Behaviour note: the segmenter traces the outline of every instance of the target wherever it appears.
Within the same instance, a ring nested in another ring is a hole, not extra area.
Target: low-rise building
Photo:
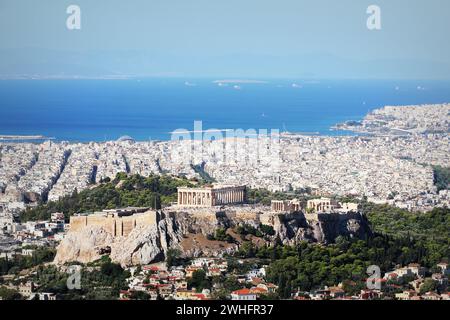
[[[28,300],[57,300],[57,298],[56,294],[52,293],[32,293]]]
[[[232,300],[247,301],[252,300],[256,300],[257,296],[256,293],[252,292],[250,289],[244,288],[245,289],[236,290],[231,293],[231,298]]]
[[[417,293],[413,290],[406,290],[400,293],[397,293],[395,294],[395,298],[399,300],[411,300],[415,297],[417,297]]]

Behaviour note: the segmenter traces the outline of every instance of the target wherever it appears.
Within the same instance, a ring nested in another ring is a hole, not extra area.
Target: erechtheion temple
[[[298,212],[302,209],[300,201],[297,199],[293,199],[291,200],[272,200],[271,203],[271,210],[275,212]]]

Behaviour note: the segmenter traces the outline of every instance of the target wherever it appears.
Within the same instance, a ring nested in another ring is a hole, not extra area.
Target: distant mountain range
[[[441,62],[410,60],[378,60],[368,61],[348,59],[327,54],[319,54],[280,56],[241,54],[217,56],[202,56],[168,55],[160,53],[131,50],[112,51],[65,51],[31,48],[0,50],[0,78],[115,78],[152,76],[159,77],[228,77],[232,79],[236,77],[325,78],[423,79],[448,79],[450,74],[450,65]]]

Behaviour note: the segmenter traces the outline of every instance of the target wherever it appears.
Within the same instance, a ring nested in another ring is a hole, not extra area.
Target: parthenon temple
[[[244,203],[245,201],[245,194],[246,186],[208,186],[210,187],[196,188],[192,188],[182,187],[178,188],[178,205],[182,206],[197,207],[210,207],[220,205]]]

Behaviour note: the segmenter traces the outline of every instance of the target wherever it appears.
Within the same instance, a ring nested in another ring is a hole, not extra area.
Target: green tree
[[[16,290],[10,289],[7,288],[2,286],[1,288],[0,286],[0,298],[2,298],[4,300],[21,300],[22,298],[22,296]]]
[[[450,167],[435,166],[433,167],[434,175],[434,183],[439,191],[449,189],[450,181]]]
[[[194,271],[192,277],[188,279],[188,286],[191,288],[196,288],[196,292],[200,292],[204,289],[210,289],[211,287],[211,282],[207,279],[206,274],[206,273],[203,269],[199,269],[199,270]]]
[[[171,248],[167,251],[166,262],[167,267],[171,267],[180,265],[182,261],[180,258],[181,254],[181,251],[177,249]]]
[[[130,299],[135,300],[150,300],[150,295],[147,293],[143,291],[132,291],[130,295]]]
[[[433,279],[429,278],[426,278],[423,283],[420,287],[420,294],[424,294],[424,293],[436,290],[437,284]]]

